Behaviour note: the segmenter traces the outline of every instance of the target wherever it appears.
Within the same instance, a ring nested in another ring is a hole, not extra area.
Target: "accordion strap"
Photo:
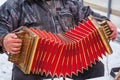
[[[24,27],[26,26],[22,26],[12,31],[12,33],[18,32],[20,30]]]

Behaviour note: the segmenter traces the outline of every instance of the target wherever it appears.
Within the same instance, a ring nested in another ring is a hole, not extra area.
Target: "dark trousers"
[[[94,63],[92,67],[89,67],[89,70],[84,70],[84,74],[80,73],[78,73],[78,76],[74,75],[72,77],[73,80],[83,80],[91,78],[99,77],[104,76],[104,66],[102,62],[97,62],[94,66]],[[22,72],[18,67],[14,65],[13,67],[12,74],[12,80],[42,80],[48,78],[50,78],[50,76],[47,77],[39,75],[31,74],[27,75]]]

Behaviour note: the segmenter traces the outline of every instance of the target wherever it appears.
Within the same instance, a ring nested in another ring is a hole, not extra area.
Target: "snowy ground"
[[[11,76],[12,64],[13,63],[8,62],[7,57],[7,55],[5,54],[0,54],[0,80],[10,80]]]
[[[113,50],[113,54],[112,55],[108,55],[108,57],[104,57],[103,60],[102,60],[105,65],[105,76],[100,78],[90,79],[88,80],[113,80],[113,79],[109,74],[109,73],[111,69],[111,68],[115,67],[119,67],[120,65],[120,54],[119,56],[120,52],[119,54],[120,49],[119,51],[120,47],[120,38],[119,35],[117,41],[113,42],[110,43],[111,46]],[[3,54],[0,54],[0,80],[10,80],[11,78],[12,63],[8,62],[7,57],[8,59],[7,55]],[[62,80],[62,78],[59,79],[60,80]],[[54,79],[54,80],[58,80],[58,79]],[[69,80],[68,78],[67,80]]]

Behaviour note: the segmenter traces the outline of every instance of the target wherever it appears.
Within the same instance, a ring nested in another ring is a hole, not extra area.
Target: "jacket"
[[[41,30],[45,30],[49,32],[49,31],[53,33],[59,33],[64,32],[68,30],[73,27],[73,25],[77,24],[77,23],[86,18],[90,15],[92,15],[101,19],[108,19],[104,16],[100,16],[102,15],[96,13],[91,10],[89,6],[83,6],[82,3],[76,0],[56,0],[56,1],[52,3],[51,2],[52,6],[47,4],[45,0],[12,0],[7,0],[0,8],[0,52],[2,52],[2,40],[5,35],[12,32],[13,31],[21,26],[25,26],[30,27],[30,26],[41,29]]]

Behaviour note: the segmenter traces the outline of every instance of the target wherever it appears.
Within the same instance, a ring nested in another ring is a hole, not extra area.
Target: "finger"
[[[10,35],[8,35],[12,38],[16,38],[15,39],[19,37],[14,33],[10,33]]]
[[[20,49],[22,48],[11,48],[8,50],[6,51],[9,52],[11,54],[16,54],[20,53]]]
[[[17,48],[11,48],[12,53],[13,52],[17,52],[21,50],[21,47]]]
[[[22,40],[18,38],[13,38],[12,37],[11,42],[18,43],[22,43]]]
[[[12,46],[10,50],[13,51],[20,51],[22,44],[20,43],[16,43],[12,44]]]
[[[18,48],[22,46],[22,43],[13,43],[10,45],[14,48]]]
[[[110,36],[111,38],[115,36],[115,35],[114,31]]]
[[[9,44],[10,43],[22,43],[22,40],[18,38],[14,38],[9,35],[5,36],[3,43],[4,42],[5,42]]]
[[[114,32],[110,35],[110,39],[113,40],[115,40],[117,38],[117,34],[118,33]]]
[[[14,52],[16,51],[10,51],[10,54],[14,55],[15,54],[19,54],[21,52],[19,51]]]

